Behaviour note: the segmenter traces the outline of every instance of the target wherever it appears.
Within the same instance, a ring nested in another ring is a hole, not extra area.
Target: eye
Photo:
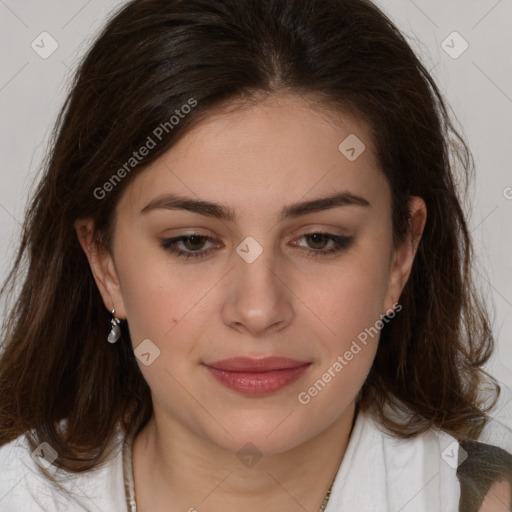
[[[215,250],[214,248],[204,249],[206,244],[209,243],[215,246],[214,239],[205,235],[191,234],[162,240],[161,245],[164,249],[181,258],[202,258],[206,257]],[[331,255],[347,249],[354,243],[354,237],[339,236],[330,233],[315,232],[302,235],[296,240],[306,239],[309,247],[305,252],[314,257]],[[291,246],[303,246],[294,241],[292,241]],[[326,249],[330,245],[331,247]]]
[[[329,255],[340,252],[350,247],[353,243],[354,237],[339,236],[330,233],[316,232],[305,234],[298,239],[307,239],[309,247],[313,246],[315,250],[309,249],[307,252],[313,257]],[[327,250],[324,250],[327,245],[331,242],[331,248]],[[295,242],[292,242],[292,245],[299,245]]]
[[[209,255],[212,249],[209,249],[205,251],[201,250],[204,246],[205,241],[214,242],[211,237],[203,235],[191,234],[191,235],[165,239],[161,241],[161,245],[163,248],[179,257],[192,258],[201,258]],[[184,245],[186,250],[182,250],[177,247],[181,243]]]

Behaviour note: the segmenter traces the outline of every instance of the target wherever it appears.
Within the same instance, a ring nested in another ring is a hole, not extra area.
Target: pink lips
[[[306,371],[312,363],[280,357],[269,357],[257,359],[246,357],[237,357],[205,364],[205,366],[220,383],[229,388],[248,395],[262,395],[278,391],[300,378]]]

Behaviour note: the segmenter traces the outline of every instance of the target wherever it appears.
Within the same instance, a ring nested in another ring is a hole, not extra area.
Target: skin
[[[478,512],[509,512],[512,505],[512,489],[510,483],[504,480],[493,483],[485,497],[480,507]]]
[[[371,367],[378,341],[377,335],[305,406],[296,398],[324,374],[365,328],[369,328],[396,303],[407,280],[426,219],[426,207],[421,197],[410,198],[411,233],[398,248],[392,246],[391,191],[375,157],[367,126],[354,117],[325,112],[299,96],[275,95],[233,114],[220,111],[199,123],[167,152],[131,181],[117,207],[112,254],[94,245],[92,219],[80,219],[74,224],[108,311],[114,307],[118,318],[127,319],[134,348],[148,338],[161,352],[149,367],[137,362],[152,391],[154,416],[133,442],[135,489],[139,512],[173,510],[221,511],[243,509],[247,512],[266,510],[318,510],[344,455],[354,418],[355,399]],[[243,355],[254,357],[277,355],[313,363],[300,379],[281,390],[264,396],[248,396],[227,388],[214,380],[202,363]],[[170,192],[228,205],[237,215],[236,221],[219,220],[183,210],[160,209],[139,213],[153,199]],[[347,205],[280,221],[277,214],[288,204],[329,195],[338,190],[364,196],[370,206]],[[181,259],[160,247],[160,239],[188,235],[191,231],[215,240],[178,245],[183,250],[213,250],[204,258]],[[330,250],[334,242],[303,236],[316,231],[354,237],[353,245],[335,254],[313,257],[308,252]],[[355,161],[349,161],[337,148],[349,134],[357,134],[367,147]],[[249,264],[235,250],[247,236],[253,237],[263,249],[262,254]],[[250,441],[263,457],[252,467],[242,464],[236,454]]]

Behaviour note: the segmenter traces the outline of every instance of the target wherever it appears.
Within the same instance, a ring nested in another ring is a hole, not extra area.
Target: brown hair
[[[476,439],[485,423],[487,407],[478,393],[485,374],[481,368],[492,352],[493,340],[486,311],[471,280],[472,244],[456,186],[459,180],[466,192],[473,165],[470,152],[453,125],[436,84],[393,23],[368,0],[130,0],[109,21],[81,63],[57,121],[43,175],[27,211],[18,253],[1,295],[13,295],[15,282],[22,283],[3,328],[4,351],[0,360],[0,445],[34,428],[34,447],[45,440],[60,454],[54,464],[75,472],[91,469],[105,459],[118,422],[129,435],[140,431],[152,414],[151,392],[137,365],[126,324],[122,325],[123,340],[114,345],[106,342],[110,319],[72,225],[77,218],[93,217],[98,242],[109,249],[116,204],[134,176],[171,147],[195,122],[235,100],[251,101],[261,93],[286,92],[314,97],[327,108],[354,112],[369,123],[378,160],[392,190],[393,237],[396,244],[408,230],[407,198],[414,194],[426,200],[428,218],[409,279],[400,298],[402,312],[384,326],[374,364],[360,394],[360,407],[375,407],[382,425],[398,436],[414,436],[434,425],[459,438]],[[104,186],[162,124],[168,123],[157,146],[111,186]],[[171,128],[168,120],[191,99],[197,104]],[[68,420],[66,433],[58,427],[62,419]],[[97,199],[99,187],[109,192]]]

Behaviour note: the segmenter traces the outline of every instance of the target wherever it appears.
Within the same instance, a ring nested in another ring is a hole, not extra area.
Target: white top
[[[410,439],[396,439],[382,432],[371,415],[359,411],[345,455],[335,478],[326,512],[350,511],[373,512],[457,512],[460,493],[460,486],[456,473],[459,443],[446,433],[435,431]],[[128,512],[123,473],[122,433],[119,427],[114,454],[104,466],[82,474],[67,473],[50,465],[49,470],[63,478],[62,485],[69,491],[63,495],[41,473],[37,460],[42,461],[41,454],[32,456],[23,435],[0,448],[0,512],[29,512]],[[47,449],[43,457],[50,458],[52,453]]]

